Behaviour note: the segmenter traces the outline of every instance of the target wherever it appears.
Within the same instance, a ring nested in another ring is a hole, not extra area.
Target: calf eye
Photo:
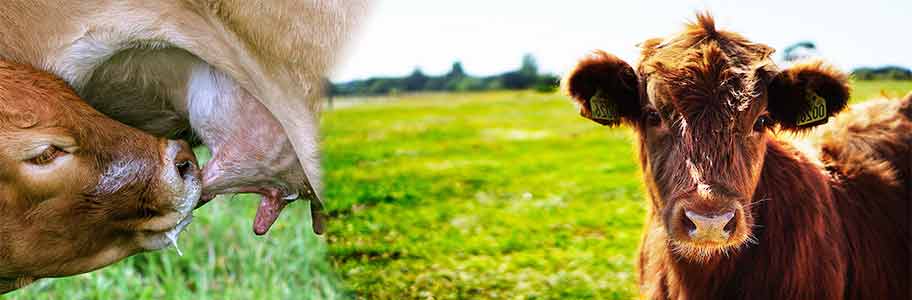
[[[649,110],[646,115],[646,120],[648,125],[653,127],[658,126],[661,124],[661,118],[658,112],[654,110]]]
[[[37,165],[44,165],[48,164],[52,162],[57,158],[66,153],[63,150],[55,146],[49,146],[37,156],[27,161],[30,163]]]
[[[772,125],[772,121],[769,117],[768,115],[761,115],[756,121],[754,125],[754,130],[757,131],[762,131],[768,128]]]

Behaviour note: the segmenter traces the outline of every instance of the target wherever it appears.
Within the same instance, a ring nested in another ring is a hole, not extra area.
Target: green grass
[[[7,296],[13,299],[328,299],[340,298],[389,299],[627,299],[636,296],[634,259],[646,208],[632,144],[633,135],[627,128],[609,129],[577,117],[575,108],[563,96],[528,92],[495,92],[471,94],[433,94],[396,97],[381,102],[339,107],[325,113],[323,145],[327,207],[333,218],[324,239],[311,234],[307,208],[299,203],[289,208],[267,237],[255,237],[250,229],[256,201],[246,197],[219,200],[196,212],[197,219],[181,239],[183,258],[171,250],[139,255],[100,271],[70,278],[47,280]],[[886,94],[897,98],[912,90],[912,82],[857,82],[854,101]]]
[[[494,93],[449,95],[418,95],[379,105],[368,104],[334,112],[325,117],[325,141],[327,196],[331,212],[340,217],[330,228],[331,258],[350,287],[363,299],[438,298],[511,298],[520,295],[526,298],[627,298],[632,295],[633,259],[644,209],[631,143],[632,137],[628,130],[606,130],[576,117],[573,106],[560,96],[521,92]]]
[[[881,81],[854,81],[852,87],[852,102],[857,102],[874,98],[880,97],[895,98],[899,98],[904,96],[912,91],[912,81],[883,80]]]

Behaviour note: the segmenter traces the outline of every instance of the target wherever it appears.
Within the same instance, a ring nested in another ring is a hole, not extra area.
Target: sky
[[[535,55],[541,71],[562,74],[571,68],[578,59],[594,49],[603,49],[634,64],[638,54],[637,44],[649,38],[668,36],[681,30],[684,23],[693,19],[697,10],[708,10],[715,16],[717,28],[741,33],[749,39],[777,48],[777,58],[784,48],[796,42],[810,40],[816,44],[820,55],[828,61],[846,70],[861,66],[898,65],[912,67],[912,39],[909,16],[912,11],[912,0],[828,1],[776,0],[736,1],[678,1],[486,0],[380,0],[375,2],[355,33],[330,77],[335,82],[377,76],[405,76],[417,67],[430,76],[446,73],[455,60],[461,61],[466,72],[473,75],[493,75],[518,68],[524,53]]]

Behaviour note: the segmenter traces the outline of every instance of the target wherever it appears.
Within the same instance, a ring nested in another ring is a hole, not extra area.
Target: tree
[[[460,61],[455,61],[452,65],[451,70],[444,76],[448,79],[456,79],[461,78],[466,76],[466,74],[463,69],[462,65]]]
[[[880,67],[866,67],[856,68],[852,73],[855,78],[861,80],[912,80],[912,70],[899,66],[882,66]]]
[[[509,89],[513,90],[526,89],[534,89],[541,92],[552,92],[557,89],[560,78],[552,74],[539,74],[539,70],[535,56],[526,53],[522,58],[521,65],[518,69],[497,75],[482,77],[474,77],[466,73],[460,61],[453,61],[450,71],[439,76],[426,76],[421,69],[417,67],[406,77],[377,77],[336,84],[333,91],[336,95],[374,95],[393,94],[401,92],[432,91],[472,91]]]
[[[551,93],[555,91],[559,88],[560,82],[560,77],[552,74],[545,74],[539,76],[534,88],[536,91],[544,93]]]
[[[404,91],[419,91],[424,89],[429,79],[421,70],[421,69],[416,67],[414,71],[410,75],[404,79]]]
[[[466,87],[471,85],[463,82],[469,77],[465,72],[460,61],[455,61],[452,65],[451,70],[441,78],[441,85],[440,90],[453,91],[462,90],[466,90]]]
[[[538,80],[538,67],[535,58],[530,54],[525,54],[522,59],[521,67],[515,71],[505,73],[499,76],[503,87],[507,89],[525,89],[533,87]]]
[[[524,76],[531,77],[535,77],[538,73],[538,69],[537,62],[533,55],[528,53],[523,56],[521,66],[519,70],[519,73]]]
[[[801,41],[785,48],[783,52],[783,61],[790,63],[807,58],[816,54],[817,50],[816,46],[813,42],[809,41]]]

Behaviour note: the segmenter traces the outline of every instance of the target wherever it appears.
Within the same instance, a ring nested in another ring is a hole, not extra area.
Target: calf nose
[[[729,212],[713,215],[703,215],[690,210],[685,210],[685,215],[684,222],[690,238],[696,242],[710,242],[721,243],[726,241],[735,227],[736,219],[734,219],[735,213]]]
[[[196,158],[191,148],[187,142],[180,140],[181,141],[169,140],[166,152],[169,157],[165,157],[175,168],[179,177],[184,179],[188,176],[199,177],[199,169],[197,165]]]
[[[170,202],[181,215],[185,215],[196,206],[202,189],[200,181],[200,170],[196,162],[196,158],[188,143],[182,141],[168,140],[162,143],[163,147],[161,180],[165,183],[163,186],[169,195]]]

